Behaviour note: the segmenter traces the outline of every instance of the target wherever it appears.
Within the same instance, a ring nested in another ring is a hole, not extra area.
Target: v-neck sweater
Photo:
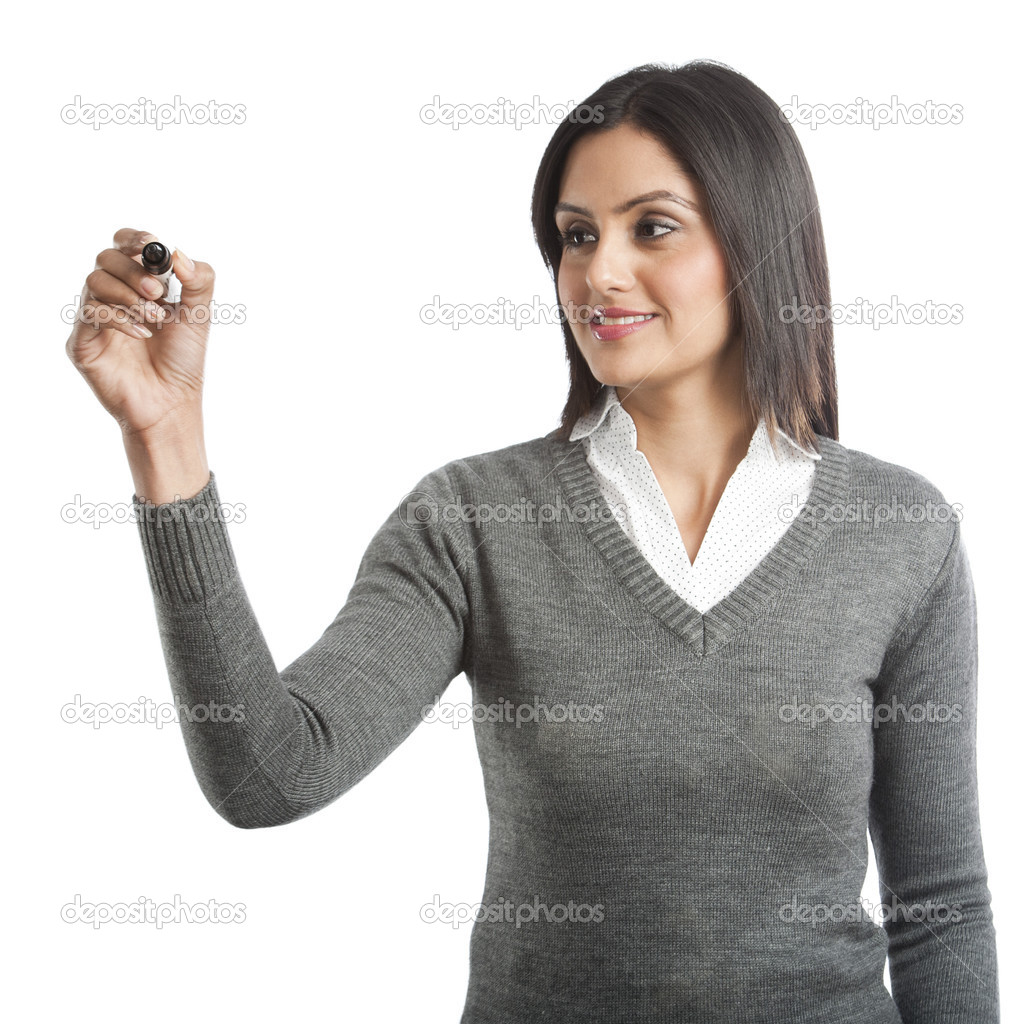
[[[197,496],[165,506],[135,505],[171,686],[180,706],[241,705],[245,713],[217,721],[180,715],[186,746],[202,792],[225,820],[243,829],[284,824],[325,807],[361,780],[426,719],[452,679],[464,672],[473,692],[475,734],[491,822],[486,877],[470,940],[470,979],[461,1024],[699,1022],[703,1024],[994,1024],[998,1019],[994,931],[980,831],[975,762],[977,664],[975,598],[958,517],[926,478],[819,436],[821,452],[808,502],[771,551],[730,594],[703,614],[680,598],[645,560],[611,513],[581,448],[552,435],[447,463],[423,476],[374,533],[338,615],[307,651],[278,673],[238,574],[214,476]],[[861,905],[869,828],[879,870],[882,910]],[[293,525],[308,531],[311,505],[296,494]],[[881,980],[888,952],[892,996]]]

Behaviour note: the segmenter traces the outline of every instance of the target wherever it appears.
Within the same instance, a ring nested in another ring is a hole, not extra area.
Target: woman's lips
[[[658,315],[612,307],[595,314],[590,323],[591,334],[597,339],[603,341],[619,339],[640,330]]]

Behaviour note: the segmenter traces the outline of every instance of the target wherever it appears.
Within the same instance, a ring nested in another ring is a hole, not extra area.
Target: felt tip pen
[[[161,242],[150,242],[143,247],[142,254],[142,264],[145,270],[164,285],[164,294],[161,301],[172,303],[181,299],[178,293],[177,280],[173,275],[173,268],[172,249]]]

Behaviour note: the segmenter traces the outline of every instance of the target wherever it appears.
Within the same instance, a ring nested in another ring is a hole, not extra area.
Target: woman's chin
[[[657,372],[657,368],[650,364],[649,360],[642,362],[636,358],[635,354],[622,354],[602,353],[599,357],[588,359],[588,365],[593,376],[601,383],[605,385],[631,389],[645,382],[650,383],[651,375]]]

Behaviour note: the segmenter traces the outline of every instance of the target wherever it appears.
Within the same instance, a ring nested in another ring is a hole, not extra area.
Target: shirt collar
[[[603,434],[618,428],[632,432],[634,448],[636,443],[635,428],[632,418],[620,403],[614,386],[604,385],[591,409],[577,420],[568,439],[573,442],[592,435],[600,429]],[[748,456],[755,455],[759,457],[773,455],[764,418],[762,416],[748,446]],[[801,447],[780,429],[778,433],[792,453],[817,461],[821,459],[821,454]]]
[[[605,421],[612,406],[620,406],[615,387],[605,385],[589,411],[577,419],[569,438],[571,442],[590,435]]]

